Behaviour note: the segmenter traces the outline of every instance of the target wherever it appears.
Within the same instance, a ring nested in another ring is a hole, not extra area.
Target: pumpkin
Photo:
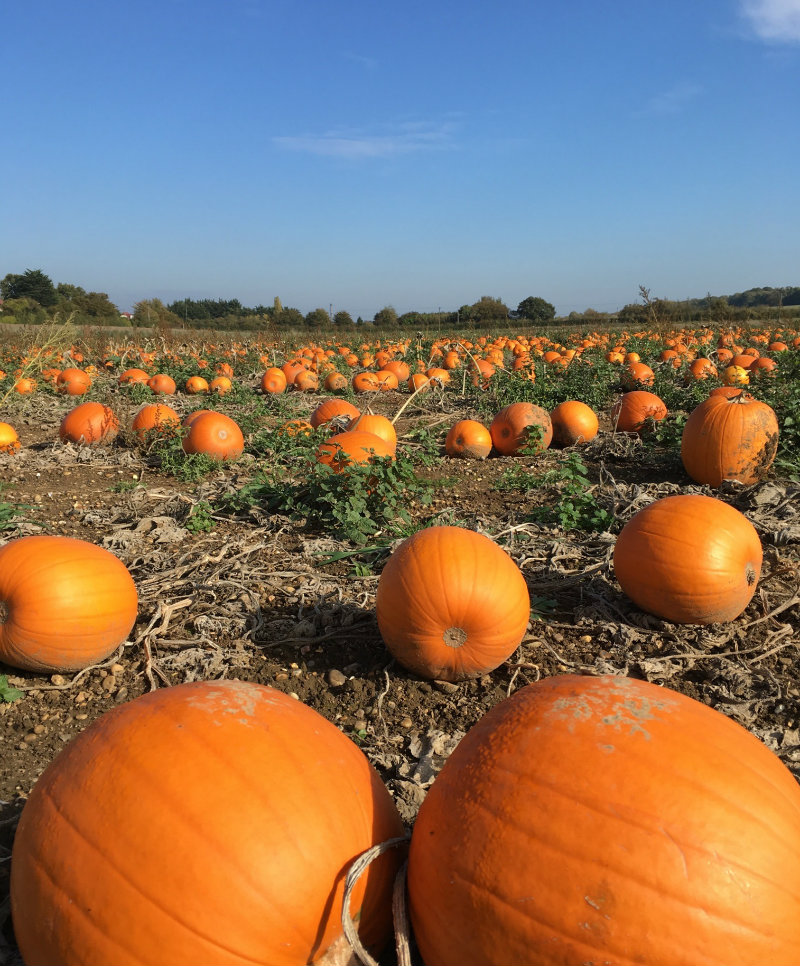
[[[649,386],[653,385],[654,379],[654,373],[651,367],[638,361],[634,361],[626,366],[621,379],[623,385],[631,389],[638,389],[644,386]]]
[[[366,413],[360,413],[351,419],[347,426],[347,431],[361,431],[371,433],[383,439],[390,448],[392,453],[396,453],[397,441],[397,435],[394,425],[387,417],[380,414]]]
[[[190,454],[202,453],[218,460],[235,460],[242,454],[244,447],[244,439],[241,429],[233,419],[217,411],[205,411],[195,417],[188,427],[188,432],[181,443],[185,453]]]
[[[401,819],[383,783],[356,744],[316,712],[275,689],[234,679],[183,684],[151,693],[108,711],[63,750],[38,780],[23,810],[13,849],[11,903],[16,938],[26,963],[90,963],[185,964],[268,964],[276,966],[340,962],[335,953],[350,952],[340,922],[345,873],[356,857],[375,844],[403,834]],[[391,886],[398,860],[394,849],[371,865],[351,896],[350,909],[364,944],[377,955],[391,932]]]
[[[119,422],[111,408],[98,402],[86,402],[75,407],[64,416],[60,425],[59,436],[63,442],[82,443],[88,445],[111,442],[117,435],[119,428]]]
[[[688,376],[689,380],[704,380],[713,377],[717,377],[718,373],[716,368],[711,360],[706,357],[698,357],[691,362],[688,368]]]
[[[165,404],[145,404],[137,413],[132,421],[131,428],[142,441],[148,434],[169,436],[174,435],[181,423],[180,417],[175,410]]]
[[[352,386],[354,391],[359,394],[369,392],[373,392],[378,391],[381,387],[375,373],[370,371],[364,371],[354,375],[352,379]]]
[[[120,385],[148,385],[150,377],[147,372],[139,368],[129,368],[120,375],[118,381]]]
[[[36,389],[36,381],[30,378],[24,377],[19,379],[15,382],[14,391],[20,394],[32,394]]]
[[[339,399],[331,399],[319,404],[308,419],[313,429],[332,421],[336,420],[346,425],[354,418],[360,415],[360,410],[347,400]]]
[[[667,414],[667,408],[663,401],[656,394],[643,390],[633,390],[622,395],[613,406],[610,415],[614,431],[640,433],[650,425],[652,421],[661,421]]]
[[[504,407],[495,416],[489,428],[494,447],[501,455],[516,455],[523,449],[536,452],[546,449],[552,441],[553,429],[551,420],[547,411],[530,402],[517,402]]]
[[[800,787],[783,763],[748,731],[721,713],[689,697],[648,682],[616,676],[559,675],[526,686],[485,714],[454,750],[428,791],[413,828],[408,867],[409,910],[422,961],[429,964],[643,964],[680,966],[794,966],[800,944]]]
[[[736,365],[730,365],[723,370],[723,383],[726,385],[745,385],[749,383],[749,375],[747,369]]]
[[[230,392],[232,388],[232,381],[230,377],[223,375],[218,375],[209,384],[209,391],[219,395],[223,395]]]
[[[138,602],[135,584],[124,564],[111,552],[86,541],[62,536],[38,535],[18,538],[0,547],[0,661],[21,669],[48,673],[77,670],[105,659],[126,639],[136,621]]]
[[[445,440],[445,451],[448,456],[477,459],[484,459],[489,456],[492,446],[491,434],[486,426],[476,420],[464,419],[456,422],[450,429]]]
[[[385,370],[391,371],[396,377],[399,385],[400,382],[406,382],[410,376],[410,368],[408,364],[401,360],[391,360],[382,367]]]
[[[287,387],[287,378],[281,368],[275,367],[271,367],[266,370],[261,379],[260,387],[263,392],[271,394],[279,394],[284,392]]]
[[[323,384],[324,389],[329,392],[342,392],[347,388],[348,382],[347,377],[336,369],[328,373],[325,378]]]
[[[305,392],[312,392],[318,389],[319,382],[317,373],[309,370],[302,370],[296,374],[293,383],[294,387],[299,390]]]
[[[166,374],[158,373],[150,378],[147,383],[148,387],[156,394],[164,394],[171,395],[175,394],[177,386],[173,378]]]
[[[399,381],[396,375],[393,371],[386,369],[380,369],[375,374],[375,379],[381,391],[389,391],[399,389]]]
[[[590,441],[596,437],[599,430],[599,422],[596,413],[585,403],[575,400],[568,400],[557,405],[550,414],[553,430],[553,442],[559,446],[568,446]]]
[[[431,380],[425,372],[415,372],[410,375],[407,381],[407,385],[412,393],[419,393],[429,391],[432,385]]]
[[[384,439],[369,432],[358,430],[347,430],[332,436],[318,447],[316,454],[317,462],[329,466],[337,473],[350,464],[371,462],[375,458],[395,458],[393,448]]]
[[[719,395],[710,396],[692,411],[684,427],[681,444],[681,459],[688,475],[696,482],[718,488],[724,480],[734,480],[748,486],[766,477],[777,453],[779,429],[776,413],[769,405],[754,398],[748,394],[742,394],[729,399]]]
[[[487,389],[491,379],[495,374],[496,370],[494,365],[490,362],[484,359],[476,359],[472,358],[469,367],[471,381],[473,386],[483,389]]]
[[[713,497],[696,494],[686,494],[661,498],[639,511],[625,524],[616,541],[613,558],[614,573],[625,594],[642,610],[672,622],[702,625],[733,620],[743,612],[755,593],[762,565],[762,547],[756,530],[743,514],[731,506]]]
[[[4,422],[0,422],[0,453],[4,453],[12,455],[18,452],[21,448],[17,432],[11,424]]]
[[[187,379],[184,386],[184,389],[187,394],[203,394],[209,392],[209,383],[204,377],[198,376],[192,376]]]
[[[88,391],[92,384],[92,380],[88,373],[78,368],[71,367],[62,370],[59,374],[56,380],[56,388],[61,392],[70,395],[81,395]]]
[[[480,676],[495,669],[512,655],[523,639],[530,616],[529,590],[520,570],[509,554],[485,535],[455,526],[434,526],[421,530],[401,543],[392,553],[379,578],[376,599],[376,613],[379,630],[390,653],[404,667],[423,678],[456,681]]]

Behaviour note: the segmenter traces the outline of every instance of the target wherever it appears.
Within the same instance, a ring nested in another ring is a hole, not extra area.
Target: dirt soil
[[[522,645],[507,663],[485,677],[459,684],[419,680],[394,663],[382,643],[373,611],[381,559],[371,572],[351,558],[325,563],[343,545],[287,517],[262,513],[247,520],[218,516],[209,532],[191,533],[184,525],[192,506],[239,487],[255,467],[248,457],[193,485],[156,473],[143,456],[119,442],[104,450],[58,443],[57,425],[73,401],[43,395],[15,421],[24,448],[15,458],[0,454],[1,500],[27,507],[17,529],[3,532],[5,538],[36,533],[71,535],[95,542],[116,553],[134,576],[140,596],[139,617],[127,643],[104,664],[75,674],[47,677],[0,667],[24,698],[0,706],[0,964],[15,955],[6,888],[15,822],[38,775],[65,745],[107,709],[157,688],[197,679],[238,678],[266,684],[293,695],[328,718],[360,745],[386,782],[409,828],[435,774],[459,739],[486,711],[516,690],[543,677],[566,672],[630,675],[671,687],[716,708],[753,731],[800,778],[800,683],[797,676],[800,537],[800,486],[774,476],[754,487],[729,486],[718,495],[746,513],[758,530],[766,553],[758,591],[745,613],[731,624],[702,627],[673,625],[637,610],[622,593],[610,567],[614,536],[541,526],[526,519],[534,502],[556,501],[556,492],[497,489],[510,467],[528,465],[535,474],[562,457],[553,450],[536,457],[493,457],[481,463],[443,459],[418,473],[438,481],[432,513],[491,534],[517,561],[529,585],[534,616]],[[675,451],[661,451],[631,438],[604,433],[583,450],[597,500],[622,522],[655,498],[678,492],[711,492],[690,483]],[[448,427],[432,404],[398,423],[401,438],[416,426]]]

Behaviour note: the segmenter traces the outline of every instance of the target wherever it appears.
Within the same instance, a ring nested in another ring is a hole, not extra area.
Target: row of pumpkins
[[[737,388],[719,387],[691,412],[682,433],[681,454],[686,472],[696,482],[718,488],[726,478],[749,485],[765,477],[775,458],[779,436],[777,417],[770,406]],[[529,401],[510,404],[497,413],[489,426],[470,419],[459,420],[451,426],[445,441],[445,451],[448,456],[485,459],[493,449],[502,455],[541,450],[552,444],[567,446],[590,441],[598,434],[599,420],[592,408],[577,399],[560,403],[550,413]],[[318,459],[338,469],[350,462],[363,462],[375,456],[393,457],[398,443],[393,421],[379,414],[363,413],[347,400],[332,398],[318,405],[308,420],[292,420],[284,427],[291,432],[310,431],[324,425],[337,430],[318,450]],[[246,448],[241,427],[230,417],[215,410],[197,409],[182,419],[173,408],[161,402],[143,405],[132,421],[131,430],[142,439],[152,433],[181,432],[184,452],[202,453],[221,460],[237,459]],[[87,444],[106,443],[114,439],[121,426],[111,407],[97,402],[85,402],[65,414],[58,432],[62,441]],[[667,415],[667,407],[657,395],[644,389],[623,393],[609,415],[615,431],[638,432]],[[13,453],[21,447],[14,426],[0,422],[0,452]]]
[[[800,947],[800,788],[786,766],[750,733],[722,714],[674,691],[630,678],[560,675],[526,687],[485,715],[458,746],[426,795],[410,837],[406,886],[414,936],[424,963],[615,963],[791,966]],[[147,694],[105,713],[64,749],[39,778],[22,813],[11,858],[11,904],[16,938],[26,964],[291,964],[353,962],[342,922],[355,921],[360,943],[376,957],[390,940],[393,886],[408,838],[390,795],[360,749],[331,723],[295,699],[259,684],[223,680],[190,683]],[[459,681],[489,672],[509,658],[525,636],[531,607],[525,580],[513,559],[492,540],[471,530],[442,526],[420,531],[400,544],[384,567],[377,588],[376,615],[381,635],[397,661],[423,677]],[[128,570],[109,550],[58,535],[14,539],[0,549],[0,661],[33,671],[74,670],[103,659],[128,637],[137,617],[137,592]],[[739,511],[712,496],[680,495],[657,500],[630,519],[616,541],[613,569],[624,591],[641,607],[673,621],[702,624],[733,620],[749,604],[760,576],[761,546],[756,530]],[[357,857],[380,843],[394,843],[355,881],[346,876]]]

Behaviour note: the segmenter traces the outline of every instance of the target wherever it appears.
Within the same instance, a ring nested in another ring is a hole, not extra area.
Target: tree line
[[[270,329],[297,330],[349,329],[366,323],[381,329],[421,330],[501,327],[513,320],[541,326],[556,322],[556,308],[540,296],[528,296],[512,309],[499,297],[486,296],[453,310],[430,312],[410,311],[400,314],[390,305],[382,307],[371,319],[355,318],[346,310],[332,312],[320,307],[304,314],[296,308],[284,306],[276,296],[271,305],[244,306],[239,299],[193,299],[188,297],[166,304],[157,298],[139,300],[129,318],[123,315],[104,292],[86,292],[81,286],[65,283],[56,284],[40,269],[29,269],[21,274],[8,273],[0,282],[1,320],[6,323],[39,324],[57,315],[80,325],[127,325],[165,330],[185,328],[210,328],[229,331]],[[630,327],[669,325],[677,327],[708,321],[723,324],[773,317],[785,307],[800,306],[800,287],[761,287],[726,296],[708,296],[678,301],[652,297],[649,289],[639,286],[639,300],[626,305],[616,313],[604,313],[588,307],[584,312],[572,312],[563,320],[595,327],[614,322]]]

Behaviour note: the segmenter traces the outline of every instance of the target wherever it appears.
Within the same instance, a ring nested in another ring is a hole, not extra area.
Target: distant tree
[[[0,282],[0,295],[4,299],[30,298],[45,308],[54,306],[58,300],[56,289],[51,279],[40,270],[27,269],[22,275],[8,273]]]
[[[39,324],[45,321],[47,317],[46,311],[34,300],[30,298],[25,297],[13,299],[4,299],[0,319],[7,324],[17,324],[30,325]]]
[[[353,319],[349,312],[342,310],[336,312],[333,319],[334,325],[338,327],[349,327],[353,325]]]
[[[535,297],[531,296],[521,301],[518,306],[517,311],[517,317],[527,319],[536,324],[546,324],[551,322],[555,319],[556,311],[554,306],[540,297]]]
[[[289,307],[281,308],[281,311],[275,315],[275,321],[277,325],[286,328],[302,328],[305,322],[303,314],[297,309]]]
[[[422,323],[420,313],[415,311],[409,311],[399,316],[397,322],[401,327],[418,329]]]
[[[152,328],[169,328],[181,325],[181,319],[158,298],[138,301],[134,306],[133,321],[135,326],[140,326]]]
[[[324,327],[330,323],[330,317],[328,311],[323,308],[316,308],[305,315],[305,324],[307,327],[316,328]]]
[[[377,327],[388,328],[396,327],[398,323],[398,315],[395,309],[391,306],[385,306],[374,315],[373,322]]]
[[[497,322],[507,320],[509,313],[508,307],[503,303],[501,299],[488,296],[482,296],[478,301],[470,306],[471,316],[475,323],[484,322]]]

